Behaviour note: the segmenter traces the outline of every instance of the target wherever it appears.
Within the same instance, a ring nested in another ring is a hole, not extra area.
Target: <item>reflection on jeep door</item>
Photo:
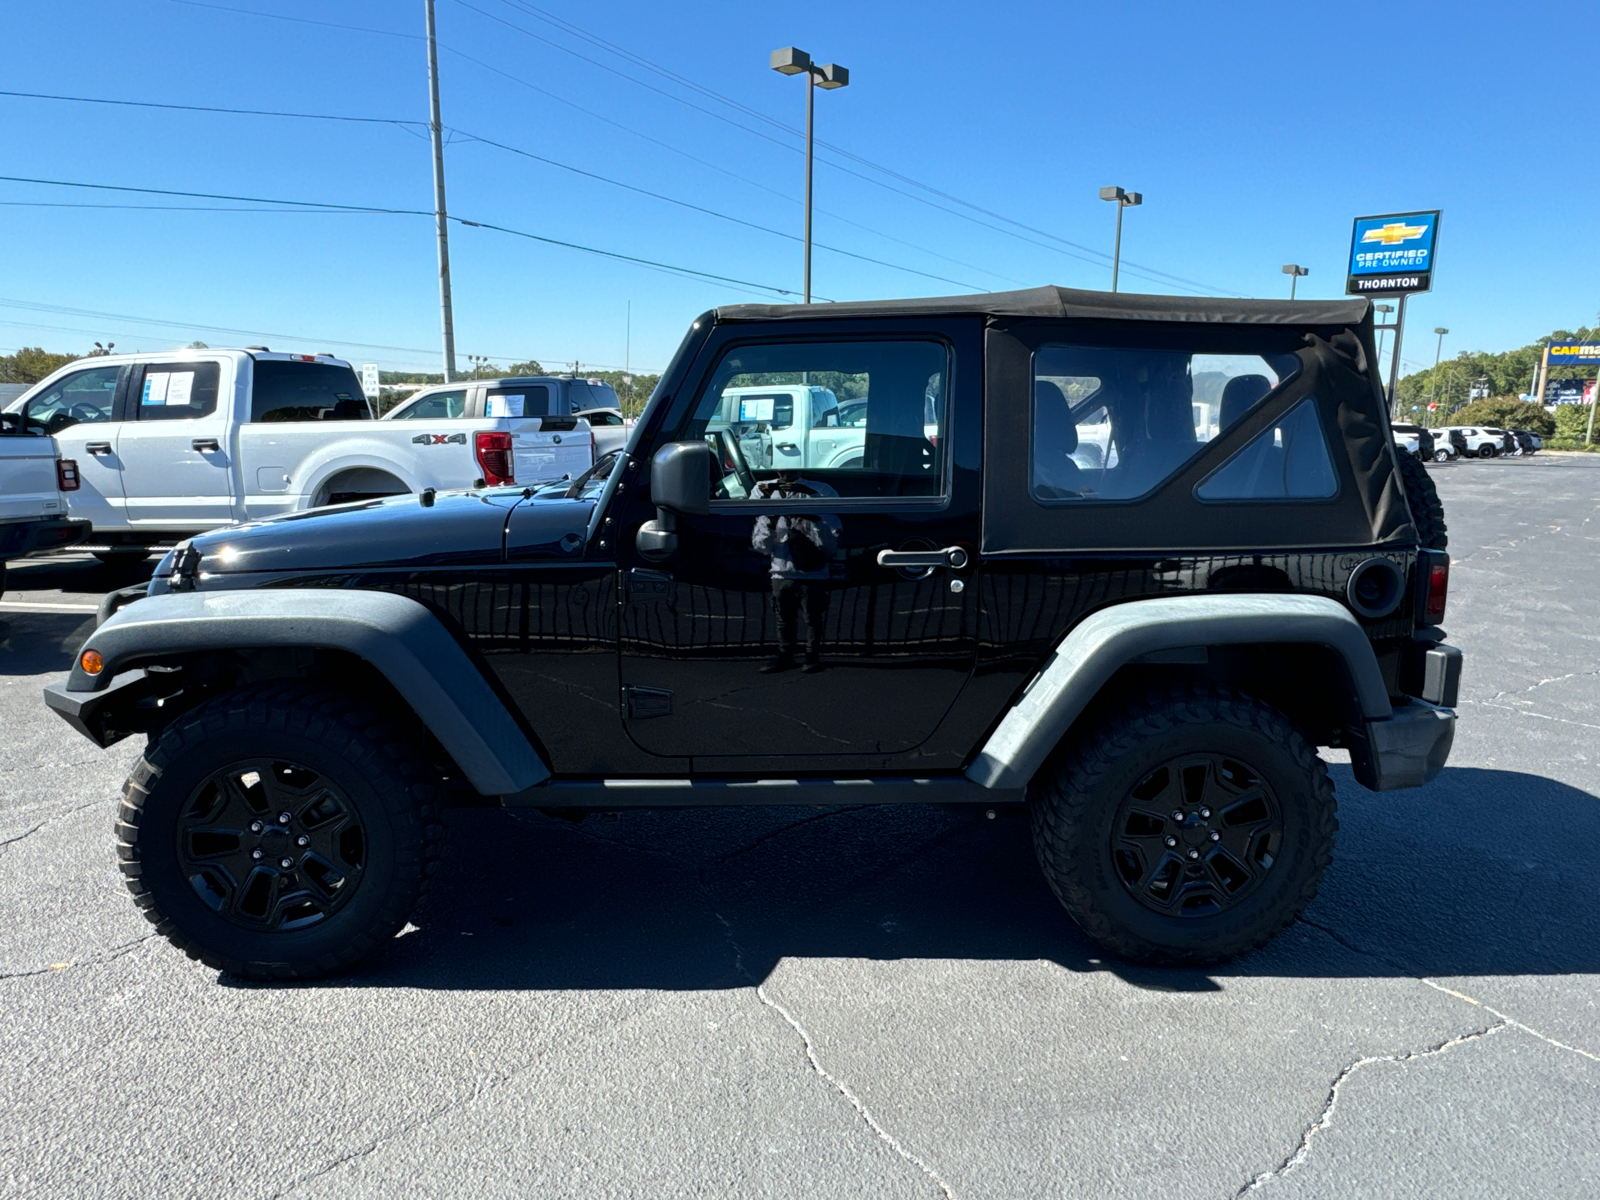
[[[935,332],[902,340],[738,344],[726,336],[711,348],[713,366],[695,401],[656,442],[707,439],[720,470],[708,516],[678,517],[679,551],[665,562],[646,561],[630,544],[620,547],[626,589],[621,635],[626,728],[636,744],[653,754],[713,757],[738,771],[741,759],[762,760],[761,769],[779,769],[791,757],[799,769],[890,759],[927,743],[971,674],[976,650],[976,548],[979,531],[977,472],[952,469],[960,442],[929,440],[925,426],[926,409],[970,408],[969,437],[978,431],[978,379],[973,369],[970,393],[952,397],[948,388],[956,347]],[[779,438],[812,423],[803,402],[812,387],[866,408],[855,466],[795,468],[765,454],[765,434]],[[881,553],[919,552],[940,565],[883,563]]]

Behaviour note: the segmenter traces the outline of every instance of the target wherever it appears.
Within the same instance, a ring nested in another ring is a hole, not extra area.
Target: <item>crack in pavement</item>
[[[859,1117],[875,1135],[903,1159],[917,1167],[937,1186],[948,1200],[955,1200],[956,1194],[952,1186],[926,1161],[903,1144],[881,1124],[862,1100],[847,1084],[824,1067],[817,1055],[815,1045],[807,1029],[787,1007],[766,993],[764,984],[757,981],[744,965],[742,948],[734,938],[730,922],[719,913],[714,913],[724,928],[727,941],[734,954],[736,972],[754,984],[756,997],[765,1006],[776,1012],[800,1036],[805,1057],[811,1070],[847,1100]]]
[[[73,807],[49,817],[21,833],[14,836],[0,840],[0,856],[9,851],[10,847],[28,838],[49,825],[104,802],[100,800],[94,800]]]
[[[105,965],[132,952],[144,943],[160,935],[152,932],[111,948],[94,957],[79,961],[69,961],[53,963],[45,967],[23,971],[0,974],[0,982],[11,980],[59,973],[72,968]]]
[[[1511,1026],[1511,1021],[1502,1020],[1485,1028],[1454,1037],[1422,1050],[1394,1054],[1362,1057],[1343,1069],[1333,1080],[1320,1115],[1305,1131],[1296,1150],[1275,1169],[1258,1175],[1234,1193],[1234,1200],[1256,1191],[1272,1181],[1285,1177],[1307,1161],[1316,1135],[1330,1127],[1339,1102],[1340,1090],[1352,1075],[1363,1067],[1386,1062],[1403,1063],[1448,1052],[1458,1046],[1489,1037]]]
[[[1525,695],[1549,684],[1562,682],[1572,679],[1600,675],[1600,669],[1590,671],[1572,672],[1564,675],[1543,679],[1528,687],[1511,691],[1502,690],[1482,703],[1491,704],[1505,697],[1515,695]]]
[[[1592,724],[1548,715],[1512,705],[1494,703],[1490,701],[1470,700],[1460,700],[1461,705],[1474,705],[1486,707],[1491,707],[1511,712],[1524,716],[1591,729],[1600,729],[1600,725]]]

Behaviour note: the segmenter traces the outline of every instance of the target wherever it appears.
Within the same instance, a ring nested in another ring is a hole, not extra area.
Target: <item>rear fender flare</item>
[[[66,682],[46,690],[47,702],[71,720],[66,707],[83,705],[126,670],[162,656],[253,648],[306,648],[343,650],[361,658],[386,678],[482,795],[502,795],[521,791],[548,780],[550,769],[473,661],[433,613],[415,600],[386,592],[324,589],[264,590],[159,594],[120,609],[93,632],[83,648],[99,651],[105,666],[98,676],[84,673],[79,655]]]
[[[1249,644],[1314,644],[1328,647],[1344,662],[1365,722],[1384,721],[1393,714],[1386,687],[1368,636],[1350,612],[1334,600],[1315,596],[1241,593],[1224,595],[1156,598],[1119,604],[1089,615],[1067,634],[982,747],[965,774],[974,782],[993,789],[1024,787],[1098,693],[1122,665],[1151,652],[1192,647]]]

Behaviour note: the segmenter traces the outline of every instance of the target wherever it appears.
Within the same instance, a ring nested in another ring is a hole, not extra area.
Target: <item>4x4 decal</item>
[[[425,433],[416,435],[411,439],[414,444],[427,445],[466,444],[466,433],[459,432],[451,434],[429,434]]]

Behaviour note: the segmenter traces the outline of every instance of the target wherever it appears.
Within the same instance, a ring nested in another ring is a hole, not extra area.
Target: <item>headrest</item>
[[[1046,453],[1073,454],[1078,448],[1078,434],[1066,397],[1058,385],[1049,380],[1037,379],[1034,386],[1035,413],[1034,420],[1035,454]]]
[[[1222,393],[1219,409],[1219,428],[1226,428],[1242,417],[1272,390],[1272,384],[1264,375],[1253,374],[1234,377],[1228,381]]]

